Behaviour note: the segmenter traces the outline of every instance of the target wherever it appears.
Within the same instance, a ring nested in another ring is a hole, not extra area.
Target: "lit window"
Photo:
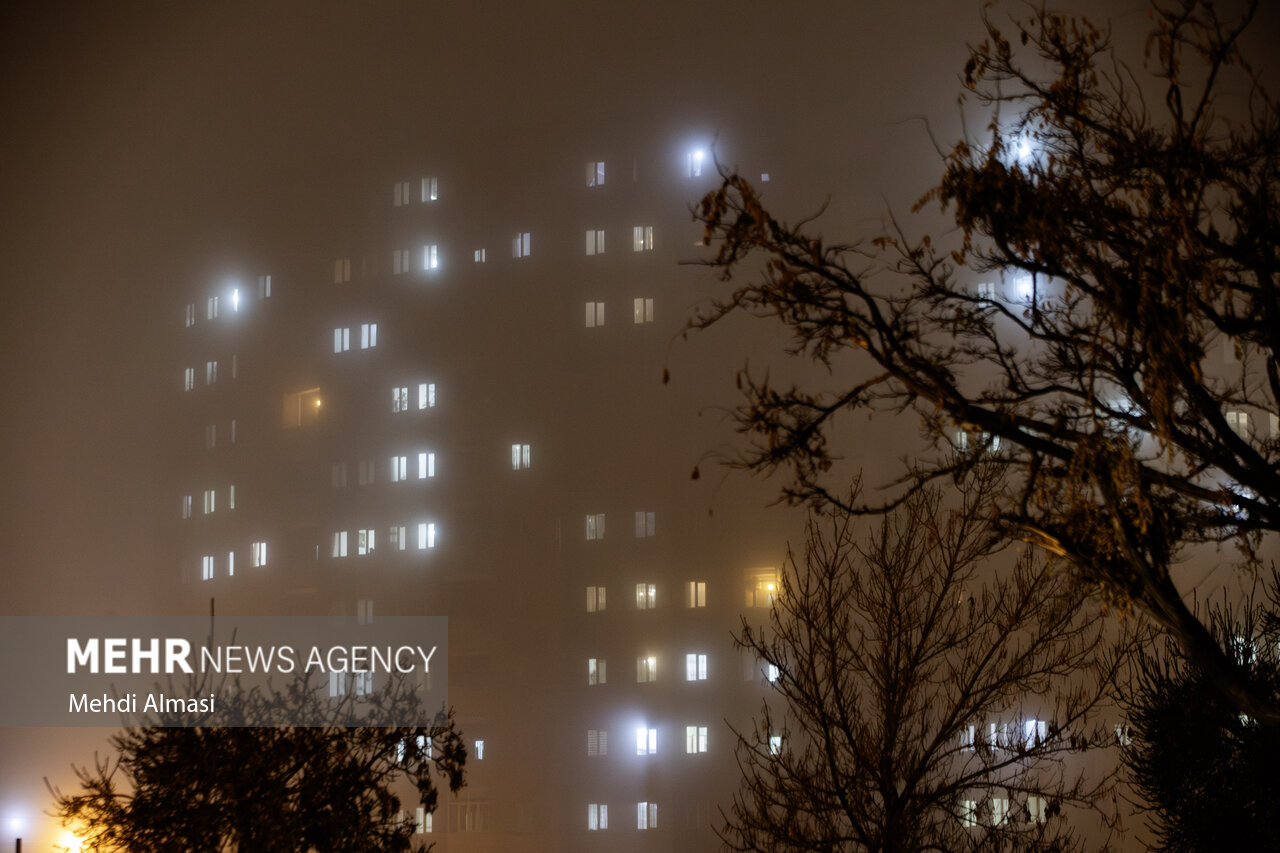
[[[351,278],[351,264],[349,258],[335,259],[334,270],[334,283],[342,283],[349,282]]]
[[[607,755],[608,744],[607,731],[590,729],[587,733],[587,755],[593,757],[598,756]]]
[[[397,387],[392,389],[393,398],[392,409],[393,413],[406,411],[409,409],[408,394],[408,386]]]
[[[257,568],[262,567],[267,565],[267,543],[260,541],[251,544],[251,567]]]
[[[418,452],[418,479],[431,478],[435,476],[435,454],[432,452]]]
[[[196,307],[194,303],[190,303],[186,305],[185,314],[185,326],[190,327],[194,325],[196,321]]]
[[[655,530],[655,513],[650,511],[637,511],[635,514],[635,532],[636,538],[646,538],[654,536]]]
[[[235,509],[235,486],[233,483],[229,488],[229,492],[228,509]]]
[[[331,671],[329,674],[329,697],[334,698],[345,696],[346,692],[346,673],[341,671]]]
[[[335,558],[342,557],[346,557],[348,552],[348,539],[346,531],[337,531],[333,535],[331,556]]]
[[[406,550],[407,544],[406,527],[402,525],[398,526],[394,525],[390,527],[389,536],[390,546],[392,550]]]
[[[419,523],[418,528],[418,546],[419,550],[426,549],[433,549],[436,545],[436,523]]]
[[[653,250],[653,226],[635,226],[633,229],[633,250],[637,252]]]
[[[707,752],[708,730],[707,726],[686,726],[686,754],[704,753]]]
[[[210,514],[216,511],[216,490],[204,490],[204,514]]]
[[[416,831],[419,834],[433,833],[433,814],[425,809],[425,807],[419,806],[416,811],[417,822]]]
[[[992,813],[991,817],[992,825],[996,826],[1003,825],[1008,820],[1009,806],[1009,802],[1007,798],[991,798]]]
[[[602,161],[594,161],[586,163],[586,183],[588,187],[602,186],[605,181],[605,163]]]
[[[334,462],[331,467],[331,483],[334,490],[346,488],[347,484],[347,462]]]
[[[398,207],[406,205],[410,203],[409,188],[409,182],[405,181],[403,182],[396,182],[393,186],[393,206]]]
[[[1129,746],[1132,740],[1131,727],[1127,724],[1117,724],[1114,729],[1117,744],[1123,747]]]
[[[210,555],[202,557],[202,580],[211,580],[214,576],[214,568],[215,558]]]
[[[781,735],[772,735],[768,737],[769,751],[771,755],[779,755],[782,750],[783,739]]]
[[[654,315],[652,298],[635,298],[633,301],[633,323],[637,324],[652,323]]]
[[[702,654],[690,653],[686,655],[686,681],[698,681],[707,679],[707,654]]]
[[[656,754],[657,750],[656,744],[657,736],[657,730],[653,728],[640,727],[636,729],[636,739],[637,755],[641,755]]]
[[[1023,745],[1027,750],[1031,750],[1046,743],[1048,739],[1048,726],[1047,721],[1031,719],[1023,722]]]
[[[210,424],[206,426],[205,433],[205,444],[207,449],[212,449],[216,447],[216,424]]]
[[[780,675],[779,667],[775,664],[767,664],[764,668],[764,674],[765,678],[768,682],[773,683],[777,681]]]
[[[1228,427],[1241,438],[1248,438],[1250,420],[1247,412],[1240,410],[1229,410],[1225,412],[1225,417]]]
[[[770,174],[766,172],[761,174],[761,182],[770,182]]]
[[[602,658],[590,658],[588,661],[588,685],[597,685],[606,683],[606,660]]]
[[[483,247],[474,251],[474,262],[478,263],[482,263],[486,262],[486,251]]]
[[[357,554],[362,556],[372,553],[375,548],[375,531],[372,529],[361,529],[357,531]]]
[[[965,799],[961,801],[961,822],[964,827],[973,827],[977,826],[977,801],[972,799]]]
[[[184,495],[181,499],[181,518],[186,519],[190,518],[192,514],[192,495]]]
[[[638,583],[636,586],[636,605],[638,609],[652,609],[656,608],[656,585],[651,583]]]
[[[420,383],[418,387],[418,409],[420,410],[435,406],[435,383]]]
[[[376,464],[374,459],[358,460],[358,483],[360,486],[373,485],[375,481],[375,470]]]
[[[585,305],[585,327],[590,328],[598,327],[604,325],[604,302],[587,302]]]
[[[217,360],[211,360],[206,362],[206,384],[209,385],[215,384],[217,380]]]
[[[520,258],[530,255],[530,232],[519,232],[513,240],[513,257]]]
[[[963,751],[974,751],[976,743],[976,728],[973,724],[961,728],[960,735],[960,746]]]
[[[704,150],[699,149],[688,152],[686,159],[686,177],[700,177],[702,174],[705,155]]]
[[[587,612],[605,611],[606,605],[605,587],[601,586],[588,586],[586,589],[586,606]]]
[[[240,300],[240,293],[239,288],[234,288],[232,291],[231,296],[232,312],[238,312]]]
[[[693,608],[702,607],[706,606],[706,582],[690,581],[687,586],[687,606]]]
[[[603,254],[605,250],[605,233],[603,229],[588,229],[585,233],[585,249],[586,255],[591,256],[598,254]]]
[[[438,200],[438,182],[436,177],[424,177],[421,181],[421,201],[425,203]]]
[[[474,741],[475,749],[475,756],[476,760],[483,760],[484,756],[484,750],[485,742],[482,738]]]
[[[367,349],[376,347],[377,343],[377,323],[368,323],[361,326],[361,349]]]
[[[994,282],[988,281],[978,283],[976,289],[977,295],[979,299],[994,300],[996,296],[996,286]]]
[[[354,673],[354,692],[356,696],[366,696],[373,692],[373,673],[368,671],[358,671]]]
[[[637,829],[642,830],[653,829],[657,829],[657,803],[639,802],[637,805]]]
[[[605,513],[596,513],[586,515],[586,538],[589,540],[603,540],[605,532]]]
[[[408,479],[407,472],[407,456],[403,455],[391,456],[391,482],[400,482]]]
[[[228,576],[233,578],[234,574],[234,551],[228,552]]]
[[[588,805],[587,827],[589,831],[604,830],[608,828],[608,809],[607,804],[597,804],[593,803]]]
[[[655,656],[642,656],[637,659],[637,683],[653,682],[656,681],[657,660]]]
[[[219,296],[213,296],[208,298],[207,303],[207,319],[214,319],[218,317],[219,305]]]
[[[511,444],[511,459],[513,470],[529,469],[531,458],[529,444]]]
[[[344,352],[350,350],[350,329],[346,327],[342,328],[335,328],[333,334],[333,349],[334,353]]]
[[[1047,801],[1045,797],[1034,795],[1029,795],[1027,801],[1028,822],[1042,824],[1046,822],[1047,818]]]
[[[191,391],[195,389],[195,371],[193,367],[189,367],[184,369],[184,391]]]
[[[434,270],[438,268],[438,247],[434,244],[430,244],[423,247],[423,271]]]
[[[267,299],[271,297],[272,293],[272,278],[270,274],[258,276],[258,293],[259,299]]]

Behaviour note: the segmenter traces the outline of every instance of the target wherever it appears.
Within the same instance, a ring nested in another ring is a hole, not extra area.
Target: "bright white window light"
[[[687,177],[701,177],[703,170],[703,166],[705,158],[705,152],[701,149],[696,149],[687,153],[686,162],[686,173]]]

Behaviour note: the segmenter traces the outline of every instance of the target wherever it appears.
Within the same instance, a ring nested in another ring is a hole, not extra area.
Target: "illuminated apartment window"
[[[586,164],[586,183],[588,187],[602,186],[605,181],[605,163],[602,161],[591,161]]]
[[[358,485],[362,486],[373,485],[375,481],[375,473],[376,463],[374,459],[358,460]]]
[[[376,347],[377,343],[377,323],[367,323],[361,325],[361,349],[367,349]]]
[[[478,263],[482,263],[486,262],[486,249],[482,248],[474,250],[474,262]]]
[[[637,324],[652,323],[654,317],[653,302],[653,298],[635,298],[633,301],[633,323]]]
[[[606,610],[606,600],[605,587],[601,586],[588,586],[586,589],[586,607],[588,613]]]
[[[259,299],[267,299],[271,297],[272,293],[272,276],[268,274],[258,276],[258,295]]]
[[[231,295],[231,304],[233,313],[238,312],[240,301],[240,292],[239,288],[233,288]]]
[[[251,543],[251,567],[257,568],[262,567],[267,565],[267,543],[263,541]]]
[[[335,490],[342,489],[347,487],[347,462],[333,462],[331,468],[331,485]]]
[[[1123,747],[1129,746],[1132,740],[1131,727],[1127,724],[1117,724],[1114,728],[1115,735],[1117,744]]]
[[[393,261],[392,268],[392,272],[397,275],[409,272],[409,253],[407,249],[398,249],[392,251],[392,257]]]
[[[418,528],[418,550],[431,549],[436,546],[436,534],[437,532],[435,523],[419,523]]]
[[[707,679],[707,654],[690,653],[686,655],[686,681],[698,681]]]
[[[530,255],[530,232],[519,232],[513,240],[513,257],[518,258],[526,257]]]
[[[405,550],[407,546],[406,526],[398,526],[394,525],[390,527],[389,538],[390,546],[392,550]]]
[[[234,574],[234,551],[230,551],[232,552],[228,552],[228,559],[227,563],[228,567],[228,576],[233,578]]]
[[[216,509],[216,490],[204,490],[204,514],[212,514]]]
[[[585,251],[586,255],[591,256],[598,254],[603,254],[605,250],[605,233],[603,229],[588,229],[585,233]]]
[[[180,503],[181,511],[181,518],[186,519],[190,518],[192,514],[192,495],[183,495]]]
[[[435,244],[429,244],[423,246],[423,270],[427,271],[438,269],[438,246]]]
[[[686,726],[686,754],[704,753],[707,752],[708,737],[708,727],[704,726]]]
[[[184,391],[191,391],[195,389],[195,371],[193,367],[184,368]]]
[[[960,746],[963,751],[974,751],[976,744],[976,727],[972,725],[961,727],[960,736]]]
[[[996,296],[996,287],[995,282],[987,281],[985,282],[979,282],[976,287],[976,293],[979,299],[994,300]]]
[[[657,750],[657,732],[656,728],[650,728],[640,727],[636,729],[636,749],[637,755],[643,755],[656,754]]]
[[[333,533],[331,556],[335,558],[344,557],[348,556],[348,537],[346,531],[338,531]]]
[[[357,554],[362,556],[372,553],[375,548],[375,531],[372,529],[359,529],[357,532]]]
[[[608,809],[607,804],[600,804],[592,803],[588,805],[587,824],[588,831],[604,830],[608,828]]]
[[[635,532],[636,538],[646,538],[654,536],[655,532],[655,527],[656,513],[649,511],[637,511],[635,514]]]
[[[1048,739],[1048,726],[1047,721],[1031,719],[1023,721],[1023,745],[1027,750],[1031,750],[1046,743]]]
[[[703,170],[705,155],[703,150],[699,149],[688,152],[686,159],[686,177],[701,177]]]
[[[763,671],[765,679],[772,684],[777,681],[780,675],[779,667],[775,664],[766,664]]]
[[[202,580],[213,580],[215,567],[215,559],[212,555],[207,555],[202,558]]]
[[[598,327],[604,325],[604,312],[605,304],[602,302],[587,302],[585,305],[585,327],[590,328]]]
[[[1250,420],[1247,412],[1240,410],[1229,410],[1224,413],[1227,424],[1239,437],[1247,439],[1248,437]]]
[[[418,479],[434,478],[435,474],[435,454],[432,452],[418,452]]]
[[[637,682],[640,683],[652,682],[656,681],[657,667],[657,661],[656,656],[642,656],[637,659]]]
[[[229,492],[228,509],[235,509],[236,504],[235,497],[235,486],[233,483],[229,488]]]
[[[961,801],[961,822],[964,827],[977,827],[977,801],[972,799],[965,799]]]
[[[1005,824],[1008,820],[1009,808],[1009,800],[1006,798],[991,798],[991,819],[992,825],[997,826]]]
[[[693,608],[706,607],[706,583],[698,581],[690,581],[687,585],[687,606]]]
[[[1027,799],[1027,804],[1028,822],[1035,824],[1044,824],[1047,820],[1047,801],[1045,797],[1034,795],[1030,795]]]
[[[336,259],[334,265],[334,283],[345,283],[350,281],[351,277],[351,265],[349,257],[342,259]]]
[[[635,226],[633,229],[633,250],[637,252],[653,250],[653,226]]]
[[[217,380],[217,360],[211,360],[206,362],[206,384],[209,385],[215,384]]]
[[[185,314],[185,326],[190,327],[194,325],[196,321],[196,307],[194,303],[190,303],[186,305]]]
[[[768,739],[769,751],[771,755],[779,755],[782,751],[783,739],[781,735],[770,735]]]
[[[637,609],[652,609],[656,608],[656,585],[651,583],[638,583],[636,586],[636,603]]]
[[[420,383],[418,387],[418,410],[436,406],[435,389],[435,383]]]
[[[648,802],[637,802],[637,830],[657,829],[657,804]]]
[[[207,319],[211,320],[218,317],[219,307],[219,296],[213,296],[208,298],[207,303]]]
[[[511,459],[513,470],[529,469],[531,458],[529,444],[511,444]]]
[[[424,177],[421,181],[421,201],[425,203],[438,200],[438,181],[436,177]]]
[[[350,350],[350,331],[349,327],[343,327],[341,328],[335,328],[333,332],[333,349],[334,353],[344,352]]]
[[[346,673],[339,671],[331,671],[329,674],[329,697],[334,698],[341,697],[346,695]]]
[[[408,479],[407,470],[407,455],[391,456],[391,482],[400,482]]]
[[[208,424],[205,429],[205,441],[206,449],[212,449],[216,447],[216,424]]]
[[[586,515],[586,536],[587,540],[603,540],[605,532],[605,513],[596,513]]]
[[[427,834],[433,832],[433,814],[425,809],[425,807],[419,806],[416,811],[416,832],[419,834]]]
[[[587,755],[591,757],[607,755],[608,745],[608,738],[607,731],[591,729],[587,733]]]
[[[354,673],[354,692],[356,696],[365,696],[373,693],[373,673],[368,671],[358,671]]]
[[[772,568],[767,569],[753,570],[747,573],[747,587],[745,604],[748,608],[755,607],[771,607],[775,602],[778,590],[777,571]]]
[[[392,404],[392,409],[393,413],[403,412],[409,410],[408,386],[392,388],[393,399]]]
[[[606,683],[606,660],[602,658],[590,658],[588,661],[588,685],[597,685]]]
[[[484,754],[485,741],[482,739],[478,739],[474,741],[474,753],[476,760],[483,760]]]
[[[405,181],[403,182],[396,182],[393,186],[393,206],[398,207],[406,205],[410,203],[409,187],[409,182]]]

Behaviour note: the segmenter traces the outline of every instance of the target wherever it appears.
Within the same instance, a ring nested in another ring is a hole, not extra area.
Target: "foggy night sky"
[[[981,38],[978,0],[887,3],[730,0],[643,3],[231,2],[28,3],[8,3],[0,13],[0,115],[4,115],[0,236],[6,305],[2,316],[4,417],[0,617],[11,612],[92,612],[144,599],[155,530],[173,519],[174,496],[155,494],[166,408],[175,404],[180,374],[171,352],[188,286],[212,278],[242,257],[324,250],[326,238],[387,171],[435,150],[539,165],[589,143],[594,134],[653,133],[653,127],[758,128],[778,146],[779,161],[802,160],[829,168],[831,186],[811,188],[815,209],[826,194],[861,217],[881,212],[887,199],[903,211],[939,173],[921,114],[944,142],[955,138],[958,79],[967,41]],[[35,758],[19,733],[0,734],[0,811],[14,788],[14,758]],[[43,793],[39,776],[59,773],[83,753],[47,758],[21,784],[22,795]],[[1124,0],[1123,9],[1141,23],[1142,2]]]

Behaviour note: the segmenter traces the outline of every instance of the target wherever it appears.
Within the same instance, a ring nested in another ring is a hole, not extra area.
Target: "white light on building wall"
[[[688,177],[701,177],[705,158],[705,151],[700,148],[689,151],[687,156],[686,163],[686,173]]]
[[[240,301],[240,291],[238,287],[233,289],[231,295],[232,312],[238,312]]]

